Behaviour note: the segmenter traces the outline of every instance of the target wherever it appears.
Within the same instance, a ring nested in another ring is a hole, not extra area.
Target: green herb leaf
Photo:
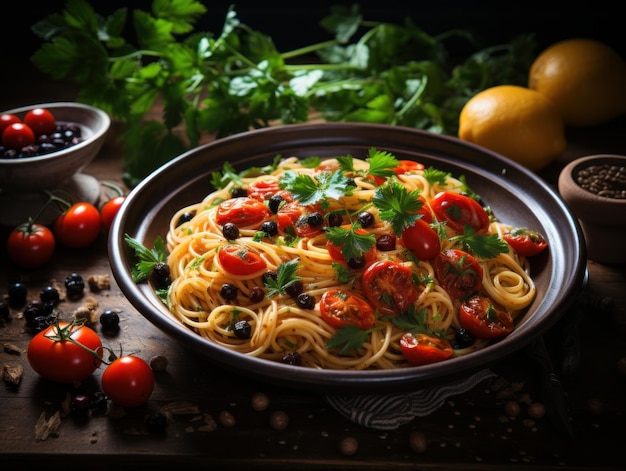
[[[277,267],[277,276],[275,280],[268,277],[265,281],[265,285],[268,289],[267,298],[278,294],[285,294],[285,290],[301,278],[295,274],[298,267],[299,259],[296,258],[282,264]]]
[[[377,188],[374,194],[372,201],[375,207],[379,209],[381,219],[388,221],[391,225],[392,229],[397,236],[401,235],[403,230],[413,224],[421,216],[418,212],[423,203],[419,200],[420,190],[408,191],[401,183],[391,181]]]
[[[337,329],[337,332],[328,341],[326,345],[327,348],[339,348],[339,354],[344,355],[353,350],[358,352],[361,348],[363,344],[368,338],[372,330],[362,330],[356,326],[352,325],[346,325]]]
[[[509,245],[496,234],[478,235],[471,226],[467,225],[464,229],[464,233],[450,238],[450,241],[459,244],[467,251],[472,252],[479,257],[485,259],[495,258],[499,253],[507,253],[509,249]]]
[[[376,241],[375,235],[370,233],[364,234],[357,233],[357,229],[361,228],[360,224],[356,223],[349,228],[339,227],[330,227],[326,228],[326,238],[334,245],[341,248],[342,254],[346,260],[361,256],[369,251],[375,245]]]
[[[125,233],[125,242],[133,249],[138,260],[131,273],[133,280],[138,283],[145,280],[151,273],[156,264],[165,262],[167,255],[167,251],[165,242],[161,236],[157,236],[152,249],[147,248],[137,240]]]

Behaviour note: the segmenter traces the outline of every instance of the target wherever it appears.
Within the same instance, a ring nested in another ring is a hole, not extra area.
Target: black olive
[[[83,280],[82,276],[76,273],[73,273],[67,276],[64,283],[68,296],[72,297],[76,297],[82,295],[85,287],[84,278]]]
[[[393,234],[384,234],[377,238],[376,242],[376,246],[377,250],[384,251],[390,251],[396,249],[396,236]]]
[[[9,319],[10,315],[10,309],[8,303],[3,300],[0,300],[0,318],[5,319]]]
[[[294,282],[290,284],[285,288],[285,292],[290,296],[295,299],[299,294],[303,292],[304,287],[302,281],[300,280],[295,280]]]
[[[144,420],[145,426],[149,433],[154,434],[159,434],[164,432],[166,428],[167,424],[167,419],[165,415],[159,412],[154,412],[146,416]]]
[[[234,284],[228,283],[223,283],[220,290],[220,295],[226,300],[232,300],[236,298],[238,293],[238,288]]]
[[[120,322],[119,316],[116,311],[110,310],[104,310],[99,317],[99,321],[104,330],[111,331],[115,331],[119,329],[119,320]]]
[[[246,197],[248,194],[247,190],[241,187],[233,188],[233,189],[231,193],[232,198]]]
[[[169,266],[164,262],[160,262],[155,264],[154,268],[152,273],[154,281],[159,288],[164,288],[168,287],[171,283]]]
[[[269,281],[277,281],[277,273],[274,271],[268,270],[262,275],[262,279],[264,283],[264,285],[267,285]]]
[[[272,195],[268,201],[268,207],[273,214],[276,214],[285,200],[280,194],[274,194],[276,195]]]
[[[195,210],[193,211],[189,211],[182,214],[181,214],[176,223],[176,227],[180,226],[181,225],[186,222],[190,221],[195,216],[196,212]]]
[[[460,328],[455,335],[455,342],[454,349],[466,348],[472,345],[475,341],[475,336],[471,332],[464,328]]]
[[[355,269],[359,269],[364,267],[366,263],[366,261],[365,257],[361,255],[362,256],[358,256],[350,258],[347,262],[347,264],[350,268]]]
[[[324,223],[324,219],[321,213],[317,212],[314,212],[307,215],[307,219],[306,220],[308,224],[312,227],[318,227],[323,225]]]
[[[57,306],[60,301],[60,295],[57,289],[53,286],[48,285],[40,293],[40,298],[43,303],[51,303],[53,307]]]
[[[44,311],[42,302],[38,300],[33,300],[27,304],[23,312],[23,316],[26,322],[29,326],[33,325],[36,318],[39,317],[44,316]]]
[[[314,297],[307,293],[301,293],[297,296],[296,301],[298,305],[299,306],[304,309],[312,309],[315,307],[316,301]]]
[[[15,282],[10,284],[8,291],[8,298],[10,306],[17,307],[23,306],[26,302],[27,292],[27,288],[25,284],[20,282]]]
[[[251,289],[249,294],[249,298],[252,303],[257,303],[262,301],[265,295],[265,294],[264,290],[260,287],[256,286]]]
[[[238,226],[233,223],[228,222],[230,223],[225,223],[222,228],[222,233],[224,237],[228,240],[234,240],[238,238],[239,238],[240,232]]]
[[[251,336],[252,327],[247,320],[243,320],[235,323],[233,329],[233,331],[238,339],[249,339]]]
[[[290,353],[286,353],[281,359],[281,362],[286,364],[298,366],[301,364],[301,355],[297,352],[288,352]]]
[[[375,219],[372,213],[365,211],[363,212],[362,212],[357,216],[357,220],[362,227],[365,228],[369,227],[374,224],[375,220]]]
[[[337,227],[343,224],[343,218],[341,214],[336,212],[335,212],[328,214],[328,226],[331,227]]]

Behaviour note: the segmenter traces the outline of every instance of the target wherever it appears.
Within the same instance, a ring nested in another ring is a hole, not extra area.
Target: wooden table
[[[48,267],[31,271],[20,270],[8,264],[4,242],[0,254],[0,295],[6,296],[9,281],[19,277],[28,285],[28,299],[37,298],[43,286],[54,281],[61,284],[69,273],[111,276],[111,288],[84,294],[96,298],[102,309],[120,309],[121,330],[117,337],[104,337],[110,345],[123,344],[125,351],[139,352],[146,360],[160,354],[170,361],[165,371],[156,373],[156,388],[147,406],[125,411],[114,407],[81,420],[67,413],[67,398],[73,386],[62,386],[39,378],[29,367],[25,353],[31,334],[25,328],[20,309],[12,309],[10,321],[0,323],[1,365],[22,365],[25,371],[18,387],[0,383],[0,465],[4,470],[33,464],[72,465],[72,469],[133,469],[139,465],[161,468],[201,466],[205,468],[264,469],[501,469],[505,467],[555,469],[624,469],[623,445],[626,395],[626,268],[588,262],[589,281],[587,293],[544,340],[549,350],[560,350],[565,328],[577,329],[579,344],[574,363],[564,370],[557,359],[555,367],[562,379],[571,437],[549,414],[533,418],[526,407],[531,403],[544,403],[539,370],[525,350],[493,366],[498,378],[457,396],[451,397],[436,411],[393,430],[377,430],[358,425],[334,410],[320,394],[287,389],[252,380],[213,366],[167,337],[138,313],[124,297],[112,277],[104,234],[93,247],[80,250],[59,249]],[[541,175],[554,185],[560,168],[575,157],[598,152],[626,154],[625,118],[602,127],[568,132],[568,151]],[[118,145],[110,140],[84,172],[103,181],[121,184],[122,164]],[[72,90],[56,85],[46,88],[21,87],[3,108],[41,101],[72,99]],[[164,434],[148,433],[143,417],[158,410],[168,411],[169,421]],[[61,420],[57,430],[45,440],[36,439],[35,426],[42,418],[49,419],[59,411]],[[271,426],[271,414],[284,411],[290,421],[283,431]],[[270,401],[268,408],[258,412],[251,406],[254,394],[265,393]],[[421,451],[413,448],[410,437],[417,432],[424,433],[427,447]],[[85,299],[62,302],[61,309],[68,317]],[[359,449],[348,455],[339,445],[345,439],[355,439]],[[521,404],[520,414],[511,416],[505,404],[511,400]],[[93,376],[93,387],[99,386],[99,369]],[[2,228],[3,242],[10,228]]]

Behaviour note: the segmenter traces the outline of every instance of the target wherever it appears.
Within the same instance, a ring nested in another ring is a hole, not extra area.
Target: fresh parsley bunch
[[[31,30],[45,41],[31,58],[34,65],[55,79],[70,79],[79,85],[78,100],[103,109],[123,124],[121,137],[124,151],[125,183],[131,188],[159,166],[210,136],[219,137],[280,123],[307,122],[313,109],[327,121],[350,121],[403,125],[451,135],[456,135],[460,110],[468,99],[483,88],[504,83],[524,84],[534,53],[534,39],[530,36],[521,37],[510,44],[478,50],[463,62],[451,62],[444,43],[454,36],[473,44],[471,35],[464,31],[450,31],[438,36],[428,35],[408,19],[402,25],[367,21],[362,18],[358,5],[334,7],[321,24],[333,36],[329,40],[292,51],[280,53],[269,36],[240,22],[233,7],[228,10],[221,33],[198,31],[195,22],[208,11],[201,2],[193,0],[154,0],[150,11],[121,8],[107,17],[100,16],[86,0],[68,0],[64,10],[34,24]],[[163,106],[162,116],[149,115],[157,102]],[[129,21],[132,26],[132,34],[127,34]]]

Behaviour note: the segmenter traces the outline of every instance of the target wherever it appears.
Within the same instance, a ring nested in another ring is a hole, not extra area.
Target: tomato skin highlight
[[[249,276],[260,272],[266,270],[267,265],[264,259],[257,253],[242,245],[234,244],[227,244],[220,247],[217,255],[219,262],[224,270],[233,275],[238,276]]]
[[[42,108],[34,108],[25,115],[23,122],[28,125],[37,136],[42,135],[48,135],[53,133],[56,129],[56,122],[54,116],[48,109]]]
[[[86,202],[77,202],[57,218],[55,221],[53,230],[57,240],[61,244],[67,247],[74,248],[84,248],[94,243],[98,237],[101,231],[101,218],[100,213],[94,205]]]
[[[8,125],[2,132],[2,143],[7,148],[19,150],[28,145],[34,144],[35,140],[35,134],[29,126],[21,122]]]
[[[155,385],[154,374],[149,364],[144,360],[136,356],[128,355],[117,358],[109,365],[105,369],[101,377],[101,384],[104,394],[114,403],[123,407],[136,407],[145,404],[149,399],[153,391]]]
[[[486,296],[478,294],[462,302],[459,308],[459,320],[462,326],[473,334],[475,337],[485,339],[495,339],[503,337],[507,335],[513,331],[514,325],[512,318],[502,307],[497,306]]]
[[[400,342],[403,356],[411,363],[418,366],[439,362],[451,358],[454,354],[454,350],[450,343],[446,340],[437,336],[418,333],[417,335],[407,331],[401,338]]]
[[[321,317],[331,326],[337,328],[347,325],[354,325],[363,330],[371,328],[375,322],[375,315],[374,310],[370,304],[358,294],[348,290],[335,289],[324,292],[320,300],[320,309]]]
[[[7,242],[7,252],[9,257],[14,264],[23,268],[35,268],[45,265],[53,256],[56,244],[54,235],[50,229],[43,225],[26,223],[14,229],[9,235]]]
[[[516,228],[511,230],[505,230],[502,237],[504,241],[508,243],[519,255],[528,257],[538,255],[549,245],[542,235],[535,231],[524,228]]]
[[[470,197],[459,193],[444,191],[437,194],[430,202],[432,210],[439,221],[447,221],[447,225],[457,233],[463,233],[466,225],[472,226],[476,233],[484,233],[489,229],[490,221],[489,216],[483,207],[477,201]]]
[[[419,292],[413,278],[413,273],[410,268],[400,263],[389,260],[384,260],[375,262],[368,267],[363,274],[362,279],[363,290],[368,301],[384,315],[397,315],[409,309],[419,296]]]
[[[265,220],[270,217],[271,213],[267,206],[262,202],[257,199],[249,197],[239,197],[226,200],[218,206],[216,214],[216,222],[222,226],[227,223],[231,223],[241,227],[252,227],[259,226]]]
[[[12,114],[6,113],[0,115],[0,136],[1,136],[5,128],[12,124],[21,122],[21,119],[17,116]]]
[[[482,286],[483,270],[477,259],[467,252],[457,249],[448,249],[439,253],[434,262],[434,267],[436,276],[440,283],[452,298],[458,299],[472,294],[478,291]]]
[[[101,225],[104,230],[108,232],[111,226],[113,221],[119,210],[125,200],[125,195],[120,195],[109,200],[103,205],[100,211],[101,221]]]
[[[438,235],[423,218],[416,220],[413,225],[406,228],[402,233],[401,239],[404,246],[410,250],[419,260],[432,260],[439,254],[441,247]]]
[[[58,327],[53,324],[46,329],[38,333],[30,340],[27,350],[28,361],[33,370],[43,377],[52,381],[63,383],[70,383],[87,379],[100,366],[101,360],[70,340],[56,340],[52,338],[59,333],[58,328],[62,329],[68,326],[69,322],[58,322]],[[87,326],[75,324],[70,327],[69,334],[72,339],[99,354],[102,348],[102,343],[97,333]]]

